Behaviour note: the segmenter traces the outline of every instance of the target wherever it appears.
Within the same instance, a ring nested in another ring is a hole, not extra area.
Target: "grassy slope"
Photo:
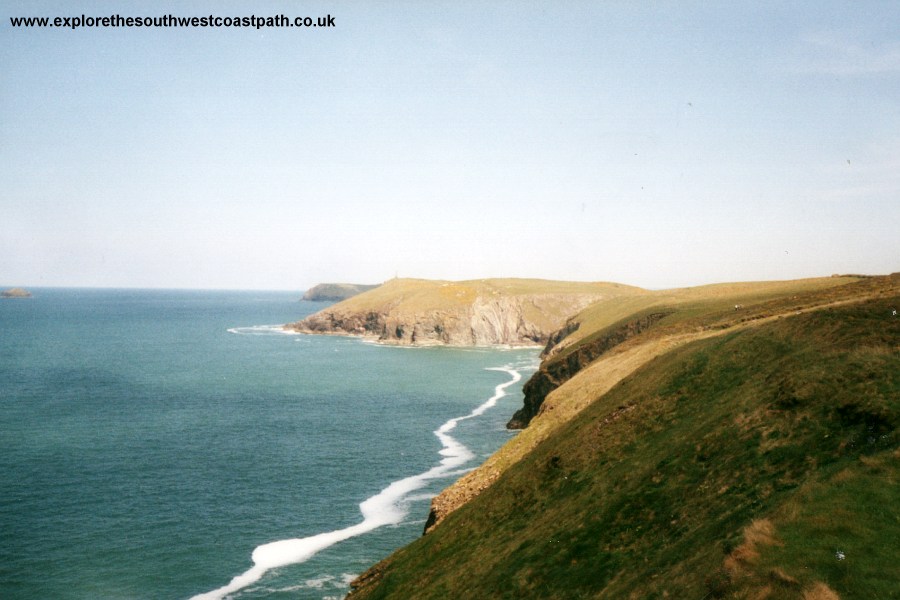
[[[627,285],[602,282],[572,282],[530,279],[489,279],[453,282],[449,281],[414,279],[393,279],[374,289],[331,306],[321,311],[343,315],[375,313],[389,314],[395,319],[413,321],[420,315],[441,312],[453,313],[472,305],[477,298],[489,300],[496,297],[522,297],[532,300],[524,306],[526,319],[548,332],[558,328],[567,316],[581,309],[592,301],[627,296],[647,294],[647,290]]]
[[[753,326],[782,314],[792,314],[829,304],[889,293],[900,288],[900,277],[877,277],[873,278],[825,278],[787,282],[766,282],[712,285],[688,289],[690,296],[683,302],[671,305],[656,304],[656,299],[636,296],[616,299],[604,305],[616,312],[612,317],[595,311],[600,303],[589,308],[582,313],[600,317],[579,328],[580,339],[577,344],[564,345],[543,362],[541,371],[568,360],[568,355],[582,350],[597,339],[642,316],[663,310],[669,314],[650,329],[620,344],[597,358],[544,400],[540,417],[486,460],[484,464],[466,475],[442,492],[432,503],[438,521],[465,501],[469,501],[549,435],[621,380],[655,357],[694,340],[722,334],[731,329]],[[734,310],[736,293],[746,303],[739,311]],[[622,305],[636,312],[621,316]]]
[[[693,343],[660,356],[596,400],[501,475],[499,481],[449,516],[433,532],[397,553],[367,575],[376,584],[361,588],[358,598],[655,598],[753,597],[800,598],[804,592],[826,598],[829,587],[843,598],[900,598],[900,538],[897,425],[900,421],[900,318],[889,317],[900,301],[895,292],[868,301],[797,315]]]
[[[471,303],[479,295],[503,294],[509,295],[564,294],[607,294],[611,296],[647,293],[640,288],[614,283],[569,282],[529,279],[491,279],[453,282],[449,281],[416,279],[393,279],[374,289],[336,305],[332,309],[339,307],[348,311],[360,311],[396,307],[411,312],[452,308]]]
[[[650,292],[644,295],[611,298],[591,305],[572,318],[582,326],[562,341],[555,353],[564,355],[591,337],[602,334],[619,323],[650,312],[665,310],[673,313],[660,324],[670,325],[715,313],[727,314],[734,311],[735,304],[747,307],[768,301],[826,290],[858,281],[856,277],[824,277],[798,280],[725,283]]]

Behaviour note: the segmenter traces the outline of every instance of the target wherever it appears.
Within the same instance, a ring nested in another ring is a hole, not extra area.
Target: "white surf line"
[[[438,453],[444,457],[438,465],[421,474],[412,476],[393,482],[380,492],[364,501],[359,505],[363,518],[362,522],[346,528],[307,537],[282,540],[258,546],[252,553],[253,567],[232,579],[227,585],[212,591],[193,596],[191,600],[219,600],[260,580],[267,571],[288,565],[305,562],[320,551],[344,540],[361,535],[383,526],[400,524],[408,512],[401,504],[409,493],[426,486],[429,480],[452,475],[454,470],[474,457],[473,453],[449,434],[459,422],[479,416],[495,405],[498,400],[506,395],[506,389],[522,379],[519,371],[511,367],[488,368],[508,373],[512,379],[496,386],[492,397],[466,415],[450,419],[434,432],[444,446]]]
[[[302,335],[298,332],[284,329],[283,325],[258,325],[254,326],[248,326],[228,328],[226,332],[241,335]]]

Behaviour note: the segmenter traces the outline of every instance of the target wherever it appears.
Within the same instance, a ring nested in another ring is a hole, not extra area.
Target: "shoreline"
[[[343,331],[304,331],[286,324],[280,326],[282,331],[287,334],[297,335],[328,336],[355,338],[367,343],[391,347],[419,348],[443,347],[464,349],[468,348],[475,349],[493,349],[498,350],[535,349],[542,350],[546,344],[535,343],[495,344],[461,344],[431,340],[425,342],[405,343],[401,341],[389,340],[383,340],[379,336],[354,333]]]
[[[522,380],[521,368],[510,364],[499,367],[485,367],[485,370],[500,371],[510,375],[510,379],[495,386],[492,396],[464,415],[449,419],[432,432],[439,440],[442,446],[438,453],[442,458],[437,465],[421,473],[390,482],[379,492],[361,502],[359,508],[364,520],[352,526],[301,538],[291,538],[270,542],[256,547],[251,553],[252,567],[239,575],[235,576],[224,586],[192,596],[190,600],[220,600],[257,582],[269,571],[286,566],[305,562],[320,552],[342,541],[368,533],[383,526],[400,524],[409,515],[409,508],[403,506],[410,494],[425,487],[433,480],[463,475],[459,468],[477,457],[473,451],[450,435],[459,422],[477,417],[496,405],[497,401],[509,394],[506,389]]]

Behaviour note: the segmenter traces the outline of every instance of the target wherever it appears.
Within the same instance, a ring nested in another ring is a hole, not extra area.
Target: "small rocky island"
[[[0,292],[0,297],[5,299],[22,298],[29,298],[33,295],[28,291],[22,288],[16,287]]]

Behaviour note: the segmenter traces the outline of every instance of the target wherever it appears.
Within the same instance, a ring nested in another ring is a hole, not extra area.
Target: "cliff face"
[[[883,484],[897,478],[900,375],[897,352],[900,319],[894,312],[900,298],[900,273],[838,286],[763,294],[738,309],[734,297],[699,303],[646,307],[597,327],[582,314],[568,322],[545,351],[545,384],[559,387],[547,397],[532,424],[434,499],[423,537],[370,569],[351,584],[351,598],[403,598],[492,597],[500,590],[519,598],[571,597],[764,597],[779,589],[797,596],[838,598],[821,580],[834,581],[842,597],[889,595],[897,586],[889,567],[877,565],[858,578],[834,578],[835,547],[841,547],[838,561],[875,547],[894,548],[898,524],[880,508],[898,503],[898,488]],[[822,515],[831,515],[839,507],[840,537],[828,538]],[[823,558],[811,562],[810,547]],[[589,354],[601,352],[588,366]]]
[[[327,308],[298,322],[285,326],[291,330],[306,333],[356,335],[368,337],[383,343],[402,345],[436,345],[441,344],[462,346],[517,345],[545,344],[552,333],[563,325],[567,316],[576,313],[593,302],[616,295],[644,292],[636,288],[611,284],[577,284],[523,280],[482,280],[474,282],[442,282],[415,280],[393,280],[376,289]]]
[[[594,304],[566,321],[566,326],[552,334],[542,355],[544,360],[540,369],[526,384],[524,405],[509,427],[525,428],[481,466],[465,475],[433,499],[425,530],[430,530],[447,516],[489,488],[508,469],[545,439],[548,433],[577,414],[594,399],[611,390],[616,384],[652,359],[686,343],[788,315],[793,315],[806,308],[844,302],[849,298],[865,298],[896,291],[900,276],[884,278],[832,281],[828,278],[771,283],[714,285],[700,291],[708,294],[706,299],[694,289],[686,289],[686,297],[679,298],[680,291],[656,292],[657,298],[642,296],[620,297]],[[734,305],[748,303],[738,311]]]
[[[535,298],[486,298],[478,297],[470,304],[451,309],[440,309],[407,315],[390,311],[344,312],[340,310],[324,310],[288,327],[297,331],[311,333],[342,334],[360,335],[375,338],[381,342],[402,345],[433,345],[442,344],[462,346],[513,345],[532,345],[544,342],[549,333],[527,318],[525,305],[534,302]]]
[[[612,327],[582,344],[567,354],[543,362],[540,368],[524,385],[523,390],[525,396],[523,407],[516,412],[507,424],[508,429],[521,429],[527,426],[538,413],[543,402],[547,395],[607,351],[628,339],[650,328],[672,311],[657,311]],[[549,354],[554,344],[560,342],[565,336],[578,328],[578,324],[570,321],[566,327],[550,336],[550,341],[544,351],[544,357]]]
[[[477,490],[426,535],[372,568],[351,584],[351,599],[411,598],[426,599],[507,597],[524,598],[851,598],[890,597],[897,587],[898,523],[893,512],[883,510],[900,502],[900,487],[886,484],[900,478],[900,355],[900,319],[892,313],[900,298],[899,280],[830,300],[825,293],[756,306],[769,316],[747,321],[732,313],[733,325],[722,328],[722,312],[704,317],[677,314],[604,355],[553,393],[534,423],[488,460],[495,465],[489,479],[462,478]],[[631,353],[644,355],[629,375],[616,372],[614,361]],[[545,434],[513,459],[511,446],[544,426]],[[856,577],[840,575],[856,555]],[[885,549],[881,563],[870,558],[872,548]],[[611,374],[619,381],[598,382]],[[691,326],[682,330],[679,315]]]

